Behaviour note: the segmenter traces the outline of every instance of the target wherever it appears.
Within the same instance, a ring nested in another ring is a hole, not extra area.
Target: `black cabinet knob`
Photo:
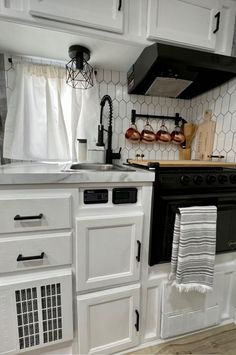
[[[199,175],[195,176],[194,175],[193,181],[196,185],[200,185],[203,181],[203,177]]]
[[[186,175],[182,175],[184,176],[181,176],[180,180],[181,184],[186,185],[188,185],[190,182],[190,177]]]
[[[230,181],[232,184],[236,184],[236,175],[231,175],[230,177]]]
[[[212,175],[208,175],[206,178],[206,182],[209,184],[212,184],[216,182],[216,177]]]
[[[226,183],[228,179],[226,175],[219,175],[218,180],[220,184],[222,184]]]

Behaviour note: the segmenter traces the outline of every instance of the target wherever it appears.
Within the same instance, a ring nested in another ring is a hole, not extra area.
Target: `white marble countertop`
[[[88,183],[119,182],[150,182],[154,181],[155,176],[154,172],[136,168],[134,171],[93,171],[89,170],[71,171],[64,171],[68,166],[69,164],[62,163],[58,164],[44,163],[13,163],[0,166],[0,185],[17,184],[37,184],[66,183]]]

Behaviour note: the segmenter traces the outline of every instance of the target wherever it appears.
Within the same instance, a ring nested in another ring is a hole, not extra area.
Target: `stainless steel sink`
[[[125,166],[121,165],[111,164],[93,163],[76,163],[67,167],[64,171],[76,171],[81,170],[100,171],[135,171],[135,169]]]

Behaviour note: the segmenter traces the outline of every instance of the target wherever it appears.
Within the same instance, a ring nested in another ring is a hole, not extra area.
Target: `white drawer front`
[[[72,240],[71,233],[63,233],[65,234],[46,235],[42,235],[22,237],[0,238],[0,273],[26,270],[59,265],[67,265],[72,263]]]
[[[0,197],[0,233],[7,233],[27,231],[47,230],[56,229],[71,228],[71,194],[55,195],[46,195],[42,193],[42,196],[38,193],[34,195],[26,190],[25,195],[21,194],[13,194],[8,196],[5,194]]]

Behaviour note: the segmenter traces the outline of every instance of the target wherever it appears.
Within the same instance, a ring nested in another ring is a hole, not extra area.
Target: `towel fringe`
[[[179,292],[187,292],[196,291],[201,293],[205,293],[210,292],[214,289],[211,287],[206,285],[202,285],[197,283],[179,284],[175,282],[177,281],[173,281],[172,284],[172,286],[175,286]]]

